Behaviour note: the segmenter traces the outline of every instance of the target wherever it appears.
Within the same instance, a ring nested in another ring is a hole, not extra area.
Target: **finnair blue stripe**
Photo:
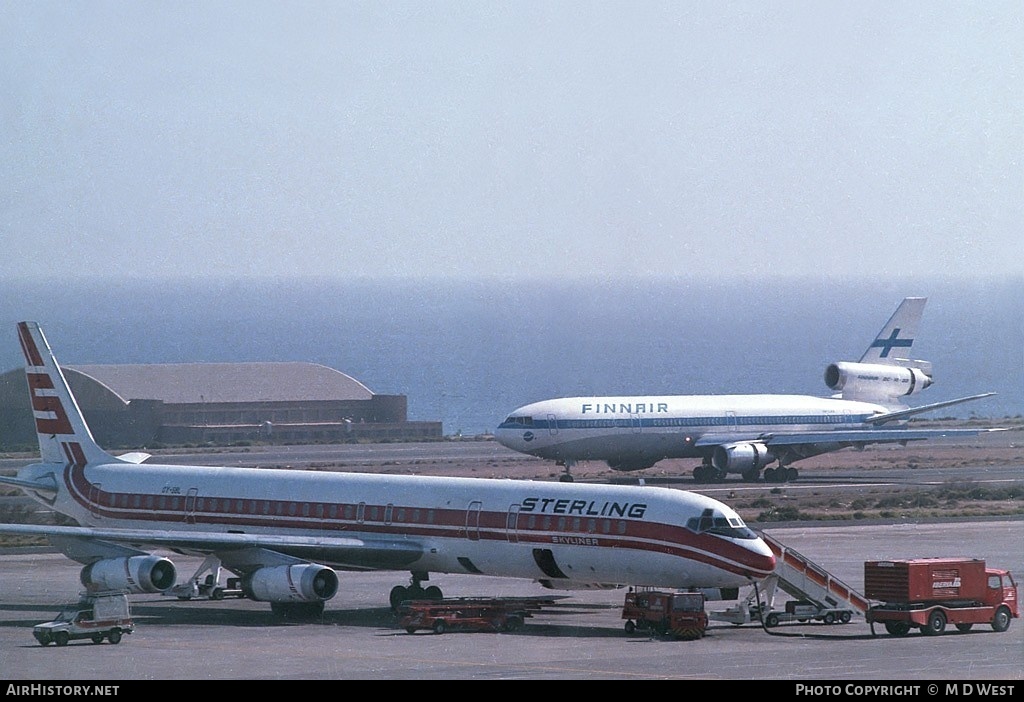
[[[528,422],[524,422],[522,416],[515,421],[504,421],[498,429],[560,429],[647,428],[686,427],[717,427],[819,425],[833,425],[865,422],[870,415],[865,414],[855,415],[818,414],[814,415],[771,415],[699,417],[608,418],[596,419],[568,419],[534,418]]]

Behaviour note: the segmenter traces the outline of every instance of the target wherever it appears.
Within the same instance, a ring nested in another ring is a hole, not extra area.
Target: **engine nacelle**
[[[328,567],[316,564],[297,564],[299,565],[263,567],[241,578],[241,588],[248,598],[259,601],[280,602],[321,602],[331,599],[337,593],[339,582],[336,572]]]
[[[825,384],[831,389],[841,393],[845,399],[875,399],[892,398],[915,394],[930,386],[933,382],[930,376],[921,368],[882,364],[866,364],[846,362],[839,362],[828,365],[824,375]]]
[[[712,455],[712,464],[715,469],[725,473],[744,473],[749,470],[760,469],[774,461],[776,458],[764,444],[753,442],[741,442],[716,446]]]
[[[133,594],[164,592],[176,583],[176,568],[170,560],[154,555],[140,555],[130,557],[100,560],[86,566],[81,571],[80,578],[83,585],[90,590],[125,590]]]

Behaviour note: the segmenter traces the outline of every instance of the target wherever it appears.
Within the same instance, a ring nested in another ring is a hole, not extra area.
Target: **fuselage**
[[[675,587],[738,587],[770,575],[775,564],[770,550],[727,505],[696,493],[655,487],[567,484],[553,482],[339,473],[311,471],[113,463],[90,465],[41,463],[22,469],[18,478],[37,482],[52,474],[58,486],[57,496],[35,496],[87,526],[158,531],[306,536],[321,540],[318,560],[341,569],[365,567],[345,559],[345,544],[385,544],[395,555],[394,569],[520,577],[566,584],[624,584]]]
[[[558,461],[603,460],[627,470],[666,458],[706,457],[714,447],[701,442],[702,437],[713,436],[725,443],[731,435],[740,440],[780,431],[863,430],[866,418],[888,411],[884,406],[866,402],[797,395],[706,395],[702,396],[641,396],[560,398],[528,404],[512,412],[495,430],[495,438],[505,446],[524,453]]]

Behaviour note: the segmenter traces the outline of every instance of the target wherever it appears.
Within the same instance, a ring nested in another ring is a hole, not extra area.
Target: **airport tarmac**
[[[302,680],[343,679],[402,680],[521,679],[540,680],[642,680],[673,679],[817,681],[988,681],[1024,679],[1024,622],[1017,618],[1003,634],[981,625],[965,635],[952,629],[943,635],[874,636],[861,616],[846,625],[803,624],[783,625],[767,631],[757,626],[713,622],[705,638],[691,642],[625,633],[620,611],[625,590],[553,592],[525,580],[435,574],[430,582],[443,588],[445,596],[569,596],[541,610],[516,633],[407,633],[398,627],[386,604],[388,590],[408,577],[402,573],[341,573],[341,588],[318,623],[281,623],[264,603],[233,599],[183,601],[160,595],[132,596],[137,631],[117,645],[75,642],[65,647],[40,647],[31,636],[33,624],[52,618],[61,604],[77,599],[79,566],[57,553],[7,552],[0,557],[0,677],[8,681]],[[986,559],[992,566],[1011,569],[1019,581],[1024,570],[1024,519],[873,525],[841,524],[777,527],[765,531],[817,563],[856,590],[862,590],[864,560],[936,556],[966,556]],[[181,580],[199,561],[175,556]],[[724,609],[729,603],[709,602],[708,610]]]

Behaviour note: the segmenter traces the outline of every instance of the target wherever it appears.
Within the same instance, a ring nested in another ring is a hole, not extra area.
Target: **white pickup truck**
[[[127,596],[122,592],[102,592],[100,593],[83,593],[78,603],[64,608],[54,620],[36,625],[33,630],[33,635],[40,644],[44,646],[54,643],[59,646],[67,645],[71,640],[88,639],[97,644],[102,643],[106,639],[112,644],[120,643],[123,635],[133,633],[134,627]]]

